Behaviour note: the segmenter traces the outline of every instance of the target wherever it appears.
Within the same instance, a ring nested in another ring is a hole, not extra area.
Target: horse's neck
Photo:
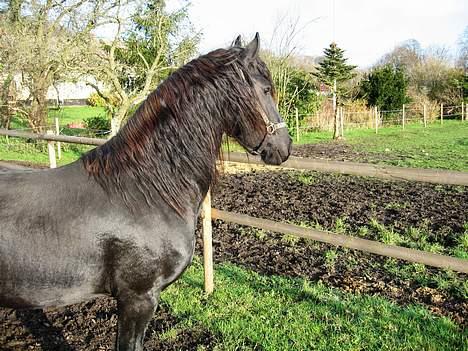
[[[221,118],[213,118],[217,122],[201,120],[209,116],[205,113],[198,115],[194,114],[186,124],[175,130],[167,125],[161,125],[159,132],[155,134],[156,140],[149,141],[155,148],[159,148],[159,152],[155,152],[155,157],[153,161],[153,167],[169,170],[167,176],[159,180],[168,183],[174,191],[185,190],[179,194],[186,199],[186,206],[190,207],[190,212],[197,213],[206,194],[216,175],[216,165],[221,145],[223,130]],[[154,116],[158,119],[162,116]],[[165,148],[161,148],[164,143]]]
[[[216,165],[223,132],[227,124],[226,115],[221,115],[219,104],[224,104],[224,99],[218,96],[210,100],[203,96],[191,99],[190,104],[171,106],[170,103],[179,103],[176,98],[168,99],[167,103],[155,96],[150,96],[116,136],[107,143],[83,156],[82,160],[87,173],[95,178],[108,194],[121,198],[129,208],[135,209],[147,202],[149,209],[159,206],[161,200],[182,216],[186,212],[196,213],[201,202],[213,181],[216,173]],[[173,111],[178,111],[176,116]]]

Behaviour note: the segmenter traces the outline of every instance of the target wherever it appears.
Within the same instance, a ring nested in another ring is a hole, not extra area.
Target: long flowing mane
[[[173,73],[153,92],[146,99],[117,135],[103,145],[83,155],[81,159],[88,174],[94,177],[107,193],[118,193],[132,209],[142,205],[135,203],[134,191],[141,193],[150,207],[156,204],[155,192],[180,215],[184,215],[186,202],[195,198],[197,191],[205,194],[216,175],[216,160],[218,156],[223,132],[231,133],[237,128],[244,130],[257,130],[264,127],[259,118],[257,101],[250,76],[253,64],[256,73],[272,81],[264,63],[258,60],[246,64],[240,57],[242,49],[232,48],[215,50],[190,62]]]

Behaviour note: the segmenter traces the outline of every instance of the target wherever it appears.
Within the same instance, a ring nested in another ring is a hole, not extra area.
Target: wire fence
[[[93,129],[82,126],[78,123],[70,123],[66,125],[60,125],[59,118],[57,117],[43,125],[38,125],[34,127],[24,126],[27,122],[23,121],[22,126],[15,125],[14,128],[9,129],[20,132],[32,132],[47,133],[56,135],[78,137],[107,139],[110,133],[110,130]],[[39,158],[46,162],[47,155],[50,151],[48,142],[44,140],[40,140],[32,138],[11,138],[8,136],[0,136],[0,146],[4,154],[11,154],[12,157],[17,156],[21,158],[26,157],[25,161],[30,158],[35,159]],[[76,157],[93,148],[87,145],[82,145],[70,143],[65,143],[58,141],[55,145],[57,157],[60,161],[63,152],[73,153]]]
[[[444,120],[459,120],[466,121],[468,113],[468,109],[466,104],[462,103],[461,105],[456,105],[446,106],[442,104],[437,106],[420,104],[416,105],[403,105],[401,109],[391,110],[381,110],[374,108],[355,110],[344,107],[339,107],[336,112],[340,121],[341,127],[344,130],[363,128],[374,128],[377,132],[379,128],[399,126],[403,128],[408,125],[413,124],[417,124],[426,126],[431,123],[443,123]],[[296,109],[296,114],[295,119],[290,118],[290,124],[295,124],[294,128],[291,128],[294,134],[315,131],[333,131],[335,127],[335,114],[332,110],[326,111],[319,111],[314,114],[299,115]]]

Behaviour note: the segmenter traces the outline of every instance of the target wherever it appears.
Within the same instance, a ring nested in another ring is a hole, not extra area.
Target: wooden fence
[[[280,167],[306,170],[353,175],[357,176],[374,177],[389,180],[402,180],[428,182],[438,184],[459,185],[468,186],[468,173],[463,172],[433,169],[407,168],[373,164],[339,161],[334,161],[312,158],[290,157],[287,162],[283,163]],[[108,140],[104,139],[48,134],[39,134],[12,130],[0,129],[0,135],[23,138],[38,140],[45,140],[51,142],[63,142],[98,146],[103,144]],[[226,152],[223,155],[223,160],[232,162],[265,165],[258,156],[252,156],[244,153]]]
[[[213,291],[213,273],[211,243],[211,219],[218,219],[242,225],[246,225],[286,234],[292,234],[300,237],[307,238],[330,244],[414,262],[441,268],[451,269],[463,273],[468,273],[468,260],[385,244],[374,241],[312,229],[303,228],[294,225],[256,218],[240,214],[218,210],[211,208],[210,196],[209,194],[203,203],[203,226],[205,277],[205,290],[209,293]],[[347,174],[362,176],[367,176],[390,180],[405,180],[468,186],[468,173],[439,170],[405,168],[347,162],[291,157],[287,162],[283,163],[281,167]],[[103,139],[88,138],[46,134],[38,134],[0,129],[0,135],[49,141],[51,143],[55,141],[92,145],[102,145],[107,141]],[[254,164],[263,164],[259,158],[240,153],[224,153],[222,158],[226,161]]]

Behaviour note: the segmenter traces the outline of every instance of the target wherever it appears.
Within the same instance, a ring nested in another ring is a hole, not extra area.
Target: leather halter
[[[259,155],[264,150],[266,141],[268,135],[272,135],[276,134],[276,131],[283,128],[287,128],[287,126],[285,122],[273,123],[275,122],[270,121],[264,112],[262,108],[260,108],[260,113],[264,122],[265,122],[266,128],[266,132],[262,140],[259,145],[251,150],[250,152],[255,155]]]
[[[252,154],[257,155],[261,154],[265,147],[264,145],[268,135],[275,135],[276,131],[283,128],[287,128],[286,122],[275,123],[269,120],[261,106],[259,106],[259,110],[266,127],[266,132],[262,140],[258,146],[252,149],[245,146],[248,151]],[[247,81],[246,80],[245,76],[242,70],[235,66],[235,69],[243,81]]]

